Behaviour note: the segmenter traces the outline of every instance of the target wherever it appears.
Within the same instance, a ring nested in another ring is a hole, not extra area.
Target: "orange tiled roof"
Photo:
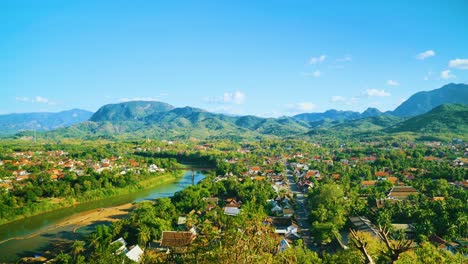
[[[366,186],[375,186],[376,182],[375,180],[368,180],[366,181],[362,181],[361,185]]]

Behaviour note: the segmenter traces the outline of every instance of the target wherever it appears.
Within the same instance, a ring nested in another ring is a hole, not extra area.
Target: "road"
[[[297,199],[296,199],[298,207],[295,212],[295,216],[296,220],[299,225],[301,231],[301,235],[305,246],[309,249],[314,250],[315,248],[312,239],[310,235],[310,224],[307,217],[306,206],[306,197],[299,189],[297,185],[294,181],[294,177],[288,170],[287,175],[289,185],[289,189],[292,194],[296,194]]]

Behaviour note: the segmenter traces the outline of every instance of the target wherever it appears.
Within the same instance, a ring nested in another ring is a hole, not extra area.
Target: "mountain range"
[[[458,133],[463,132],[467,122],[464,116],[468,100],[468,84],[448,84],[436,90],[416,93],[394,110],[383,113],[375,108],[369,108],[362,113],[350,111],[329,110],[322,113],[305,113],[290,117],[270,118],[265,118],[254,116],[233,116],[210,112],[194,107],[181,107],[177,108],[166,103],[151,101],[134,101],[122,103],[105,105],[93,114],[83,110],[74,110],[57,113],[45,113],[15,114],[0,116],[0,134],[12,134],[19,131],[18,137],[24,136],[31,132],[19,132],[23,130],[51,131],[47,133],[47,137],[86,138],[102,137],[111,138],[196,138],[200,139],[211,138],[250,139],[261,138],[267,136],[289,137],[299,135],[341,134],[346,135],[377,133],[426,132],[439,133],[454,132]],[[456,103],[458,105],[444,105]]]
[[[11,135],[26,130],[48,131],[63,127],[67,127],[88,120],[93,114],[92,112],[79,109],[74,109],[55,113],[40,112],[36,113],[19,113],[3,115],[0,115],[0,135]]]

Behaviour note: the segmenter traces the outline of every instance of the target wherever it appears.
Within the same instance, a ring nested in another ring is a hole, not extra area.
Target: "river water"
[[[0,226],[0,241],[18,237],[27,237],[38,233],[40,234],[29,238],[18,240],[14,239],[0,244],[0,263],[10,262],[14,262],[22,257],[29,256],[43,252],[51,243],[67,241],[75,238],[78,235],[71,231],[77,226],[71,225],[53,229],[57,223],[73,216],[93,209],[117,206],[133,202],[173,196],[175,192],[179,191],[193,184],[196,184],[206,176],[201,171],[194,171],[194,178],[192,183],[192,170],[187,170],[181,178],[175,182],[157,186],[143,191],[86,203],[54,211],[31,217]],[[90,225],[79,228],[83,233],[93,229]]]

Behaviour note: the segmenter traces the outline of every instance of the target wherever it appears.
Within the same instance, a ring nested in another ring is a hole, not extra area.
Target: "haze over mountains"
[[[20,131],[27,130],[47,131],[63,127],[70,126],[74,124],[83,122],[89,119],[93,113],[89,111],[78,109],[73,109],[71,110],[63,111],[55,113],[42,112],[32,113],[17,113],[4,115],[0,115],[0,135],[14,134]]]
[[[58,113],[45,113],[13,114],[0,116],[0,134],[9,135],[25,130],[50,131],[49,136],[72,137],[80,137],[99,136],[112,137],[118,135],[129,137],[184,138],[226,138],[256,138],[264,136],[290,136],[308,133],[313,134],[324,133],[332,131],[339,133],[357,133],[377,131],[393,132],[410,131],[416,131],[448,132],[455,130],[463,131],[466,124],[465,112],[468,101],[468,84],[448,84],[436,90],[416,93],[394,110],[383,113],[375,108],[369,108],[362,113],[350,111],[329,110],[323,113],[304,113],[292,117],[270,118],[265,118],[253,116],[232,116],[208,112],[199,108],[187,107],[177,108],[166,103],[151,101],[136,101],[106,105],[102,107],[95,113],[77,109]],[[439,105],[457,103],[463,105],[449,106],[433,109]],[[428,114],[407,120],[408,118],[429,112]],[[453,117],[448,123],[443,119],[449,116]]]

